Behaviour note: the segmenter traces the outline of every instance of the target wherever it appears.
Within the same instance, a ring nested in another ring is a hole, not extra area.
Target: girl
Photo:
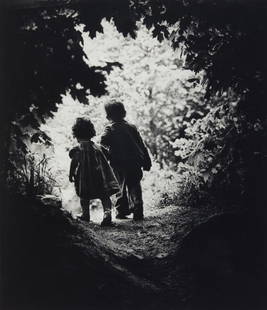
[[[111,167],[108,162],[100,147],[90,140],[96,134],[94,126],[90,120],[85,118],[78,118],[72,129],[73,135],[78,141],[79,145],[70,150],[69,155],[71,159],[69,178],[70,182],[74,182],[76,193],[80,198],[80,202],[82,210],[81,220],[90,221],[90,217],[89,204],[91,199],[101,199],[104,211],[104,217],[101,226],[108,226],[112,224],[111,213],[111,203],[110,196],[120,191],[119,185]]]

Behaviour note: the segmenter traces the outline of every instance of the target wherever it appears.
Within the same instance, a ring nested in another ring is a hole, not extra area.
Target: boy
[[[151,160],[149,156],[148,151],[136,127],[124,120],[126,113],[124,106],[121,102],[112,102],[105,105],[106,116],[110,123],[106,128],[101,138],[101,144],[108,149],[108,156],[112,167],[118,180],[121,190],[116,196],[117,197],[116,206],[117,213],[116,218],[123,219],[127,218],[126,216],[130,214],[129,201],[130,201],[133,207],[133,220],[142,220],[144,216],[143,213],[143,208],[142,191],[140,182],[143,176],[142,169],[149,171],[151,167]],[[127,190],[128,190],[129,200],[127,195]]]

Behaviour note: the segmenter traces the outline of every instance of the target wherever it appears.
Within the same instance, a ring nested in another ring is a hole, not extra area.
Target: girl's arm
[[[69,175],[69,180],[70,182],[74,182],[75,180],[75,176],[76,170],[78,166],[79,162],[78,157],[79,159],[79,151],[77,147],[75,147],[69,151],[69,156],[71,159]]]
[[[71,160],[69,175],[69,180],[70,182],[74,182],[75,180],[75,172],[78,165],[78,162],[74,159]]]

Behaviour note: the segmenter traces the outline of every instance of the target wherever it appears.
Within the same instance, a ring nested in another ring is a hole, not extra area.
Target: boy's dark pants
[[[135,217],[143,217],[143,209],[142,190],[140,182],[143,175],[141,167],[133,168],[135,167],[123,168],[115,166],[113,168],[118,181],[120,186],[121,191],[116,196],[117,200],[116,203],[117,215],[124,216],[129,215],[133,211]],[[128,190],[128,195],[126,194]],[[131,209],[130,207],[131,204]]]

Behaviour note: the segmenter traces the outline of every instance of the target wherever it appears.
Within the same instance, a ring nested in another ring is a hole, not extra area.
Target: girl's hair
[[[105,109],[107,117],[108,118],[114,121],[118,121],[122,120],[126,116],[126,112],[124,106],[121,102],[114,102],[116,101],[105,104]]]
[[[75,123],[72,128],[72,132],[74,137],[78,139],[86,139],[86,140],[90,139],[96,135],[96,132],[93,123],[87,118],[77,118]]]

